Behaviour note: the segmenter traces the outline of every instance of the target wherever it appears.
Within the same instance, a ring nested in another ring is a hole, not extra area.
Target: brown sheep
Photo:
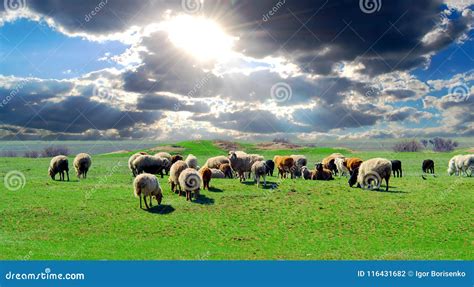
[[[291,178],[294,178],[293,172],[295,163],[293,158],[289,156],[275,156],[273,160],[279,172],[279,176],[281,176],[281,178],[286,178],[288,172],[289,173],[290,173]]]
[[[315,165],[315,169],[314,174],[312,179],[315,180],[333,180],[332,171],[328,169],[324,168],[323,164],[322,163],[318,163]]]
[[[351,173],[360,166],[363,161],[362,159],[358,158],[346,158],[343,163],[343,164],[349,171]]]
[[[179,155],[173,155],[171,158],[171,165],[180,160],[181,160],[185,161],[184,160],[183,156]]]
[[[345,156],[339,153],[334,153],[330,155],[322,160],[323,169],[324,168],[330,170],[336,175],[337,175],[337,167],[335,163],[335,159],[338,158],[345,158]]]
[[[224,174],[226,179],[227,177],[232,179],[233,177],[233,172],[231,167],[230,164],[221,164],[219,168]]]
[[[204,167],[200,169],[200,175],[202,179],[203,185],[203,189],[204,191],[207,187],[207,190],[209,190],[209,186],[212,176],[212,172],[208,167]]]

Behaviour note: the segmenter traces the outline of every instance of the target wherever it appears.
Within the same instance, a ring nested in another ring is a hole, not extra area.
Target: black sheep
[[[396,177],[402,177],[402,164],[400,160],[393,160],[391,161],[392,165],[393,176]]]
[[[434,168],[434,161],[430,159],[426,159],[428,160],[424,160],[422,165],[422,169],[424,173],[429,173],[433,174],[435,173]]]
[[[269,176],[273,176],[273,175],[275,164],[273,161],[274,160],[266,160],[266,168],[267,166],[266,174]]]

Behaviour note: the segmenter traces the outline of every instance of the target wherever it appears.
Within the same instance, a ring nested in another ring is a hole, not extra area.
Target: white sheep
[[[245,181],[245,172],[251,172],[251,168],[253,163],[252,158],[251,156],[247,154],[242,152],[238,152],[230,151],[229,154],[229,159],[231,166],[231,167],[234,171],[238,173],[240,180],[241,181]]]
[[[207,167],[211,169],[219,169],[222,164],[230,164],[230,162],[228,158],[224,156],[218,156],[210,158],[206,161],[206,162],[203,167]]]
[[[264,187],[266,187],[266,181],[267,167],[266,163],[262,160],[261,161],[257,161],[254,163],[253,164],[251,168],[251,171],[254,175],[254,180],[257,184],[257,187],[259,187],[260,182],[260,178],[263,177],[264,183]]]
[[[467,155],[457,155],[450,159],[449,163],[448,164],[448,170],[447,170],[449,175],[453,175],[454,174],[460,176],[464,174],[467,176],[472,176],[472,175],[474,171],[474,154],[469,154]],[[470,173],[468,175],[468,171],[469,169]]]
[[[185,191],[186,195],[186,200],[191,202],[192,198],[191,194],[194,193],[194,198],[197,199],[199,198],[200,188],[202,181],[198,171],[192,168],[188,168],[184,170],[183,170],[179,176],[179,183],[181,188]]]
[[[348,169],[344,164],[345,160],[345,158],[342,158],[338,157],[336,158],[335,158],[334,162],[336,166],[340,176],[349,176],[350,174],[349,170]]]
[[[141,155],[135,159],[132,163],[133,168],[134,166],[135,174],[147,173],[154,174],[160,174],[163,179],[163,172],[164,168],[167,163],[167,161],[162,159],[162,158],[150,155]]]
[[[198,170],[198,163],[197,159],[194,155],[190,154],[189,154],[186,159],[185,161],[189,168],[194,168],[192,169]]]
[[[349,180],[349,184],[351,187],[357,182],[359,187],[371,189],[379,188],[383,179],[385,179],[386,185],[386,192],[389,188],[389,180],[391,175],[392,169],[392,165],[390,161],[386,159],[380,158],[373,158],[362,163],[359,168],[355,169],[351,176]]]
[[[142,208],[142,196],[144,197],[145,205],[148,210],[149,206],[147,202],[147,197],[149,197],[150,205],[152,207],[152,197],[156,197],[155,198],[160,206],[163,197],[162,190],[159,183],[157,178],[153,174],[143,173],[136,177],[133,184],[134,186],[134,195],[140,198],[140,208]]]
[[[55,177],[58,172],[60,175],[60,180],[64,181],[65,180],[64,175],[65,172],[67,175],[67,179],[69,182],[69,173],[68,160],[66,156],[62,155],[58,155],[58,156],[52,158],[50,162],[50,166],[49,167],[48,172],[52,179],[55,180]]]
[[[130,157],[128,161],[128,166],[130,170],[131,170],[134,177],[137,175],[135,167],[133,165],[133,161],[139,157],[139,156],[143,155],[147,155],[147,153],[145,152],[139,152],[130,156]]]
[[[179,182],[179,177],[183,170],[187,169],[188,167],[186,163],[182,160],[178,160],[173,164],[172,165],[170,169],[170,174],[168,179],[168,183],[169,181],[171,187],[171,191],[175,193],[179,193],[180,196],[181,194],[181,188]]]
[[[81,176],[85,179],[87,176],[88,171],[91,166],[92,163],[90,155],[86,153],[79,153],[75,158],[73,162],[73,165],[76,171],[77,177],[80,178]]]
[[[210,171],[211,169],[212,174],[211,178],[219,178],[224,179],[225,177],[225,176],[224,172],[220,170],[215,168],[211,168]]]
[[[170,174],[169,173],[170,168],[172,163],[172,155],[167,152],[159,152],[154,155],[155,157],[159,157],[163,159],[164,159],[164,164],[163,164],[166,175]]]

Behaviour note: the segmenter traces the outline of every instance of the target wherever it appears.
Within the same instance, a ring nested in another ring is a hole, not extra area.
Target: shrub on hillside
[[[0,156],[3,157],[17,157],[17,153],[13,151],[5,151],[1,153]]]
[[[422,146],[418,141],[414,140],[408,140],[410,141],[406,141],[395,144],[394,148],[392,149],[396,152],[417,152],[421,150],[422,148]]]
[[[459,145],[458,142],[450,140],[451,139],[446,139],[438,137],[429,140],[429,142],[432,146],[432,150],[436,152],[449,152],[454,150]]]
[[[24,157],[27,158],[36,158],[40,157],[40,153],[37,151],[28,151],[24,153]]]
[[[59,155],[63,155],[67,156],[70,153],[68,148],[64,146],[51,146],[44,148],[44,149],[42,153],[42,157],[53,157]]]

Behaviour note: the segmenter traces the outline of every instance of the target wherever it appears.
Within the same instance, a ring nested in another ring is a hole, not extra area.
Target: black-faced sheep
[[[224,156],[217,156],[215,157],[209,158],[204,165],[204,167],[207,167],[213,169],[220,169],[220,166],[224,164],[230,164],[230,162],[228,158]]]
[[[301,169],[302,167],[307,165],[307,158],[303,155],[291,155],[294,161],[294,171],[293,169],[294,176],[298,178],[301,177]]]
[[[435,172],[435,165],[434,161],[430,159],[427,159],[423,161],[422,166],[422,171],[425,173],[429,173],[434,174]]]
[[[198,161],[196,157],[194,155],[190,154],[189,154],[186,159],[185,161],[188,166],[188,168],[192,168],[197,170],[198,165]]]
[[[392,169],[393,175],[395,177],[402,177],[402,164],[400,160],[393,160],[391,161],[392,165]]]
[[[65,172],[67,176],[67,181],[69,181],[69,172],[68,161],[67,157],[62,155],[59,155],[55,157],[50,161],[50,167],[49,165],[48,173],[53,180],[55,180],[55,176],[59,173],[60,175],[60,180],[64,181],[65,180],[64,175]]]
[[[87,174],[89,169],[90,168],[92,163],[90,155],[89,155],[85,153],[79,153],[75,158],[73,162],[74,167],[76,171],[77,177],[79,178],[82,176],[84,179],[87,178]]]
[[[178,161],[181,160],[185,161],[184,160],[184,158],[180,155],[173,155],[171,158],[171,164],[173,164]]]
[[[146,208],[149,209],[149,207],[152,206],[152,197],[155,197],[159,205],[161,204],[163,195],[162,196],[162,191],[160,186],[158,180],[155,175],[144,173],[137,176],[134,181],[133,186],[134,184],[134,195],[140,198],[140,208],[142,208],[142,196],[143,196],[145,203]],[[148,205],[147,201],[147,197],[149,197],[150,205]]]
[[[265,162],[263,161],[258,161],[252,164],[251,171],[254,175],[254,181],[257,183],[257,187],[259,187],[260,183],[260,178],[263,177],[264,183],[264,187],[266,187],[266,181],[267,167]]]
[[[183,170],[188,169],[187,165],[184,161],[180,160],[179,160],[172,165],[170,169],[170,175],[168,180],[170,184],[171,188],[171,191],[175,193],[179,193],[180,196],[182,191],[179,182],[179,177]]]
[[[219,170],[221,170],[224,174],[226,178],[228,178],[232,179],[233,177],[233,172],[231,167],[230,164],[226,163],[220,165]]]
[[[306,166],[303,166],[301,169],[302,177],[303,179],[308,180],[312,180],[315,175],[314,171],[309,170]]]
[[[323,167],[325,166],[321,163],[317,163],[316,165],[315,163],[315,169],[312,180],[325,180],[325,181],[329,180],[333,180],[332,171],[326,168]]]
[[[136,174],[146,173],[153,174],[160,174],[163,179],[163,175],[164,177],[163,171],[166,164],[167,166],[167,160],[162,158],[150,155],[142,155],[138,157],[133,161],[132,165],[135,169]]]
[[[136,170],[134,166],[133,165],[133,161],[139,157],[139,156],[143,155],[147,155],[147,153],[145,152],[140,152],[136,153],[131,156],[130,157],[128,161],[128,166],[131,171],[134,178],[137,174],[136,175]]]
[[[275,168],[275,164],[273,160],[266,160],[267,170],[267,175],[269,176],[273,176],[274,168]]]
[[[205,190],[207,188],[209,191],[209,186],[212,176],[212,172],[208,167],[204,167],[199,170],[199,172],[202,180],[203,186],[203,190]]]
[[[392,165],[390,161],[386,159],[380,158],[375,158],[363,162],[360,167],[354,170],[349,180],[349,185],[352,187],[356,182],[360,188],[361,187],[365,189],[378,189],[380,186],[383,179],[385,179],[386,185],[386,192],[389,188],[389,181],[392,171]]]
[[[199,175],[198,171],[192,168],[188,168],[184,170],[183,170],[179,176],[179,183],[181,188],[185,191],[186,195],[186,200],[191,202],[192,198],[192,193],[194,193],[194,199],[198,199],[200,194],[201,178]]]

